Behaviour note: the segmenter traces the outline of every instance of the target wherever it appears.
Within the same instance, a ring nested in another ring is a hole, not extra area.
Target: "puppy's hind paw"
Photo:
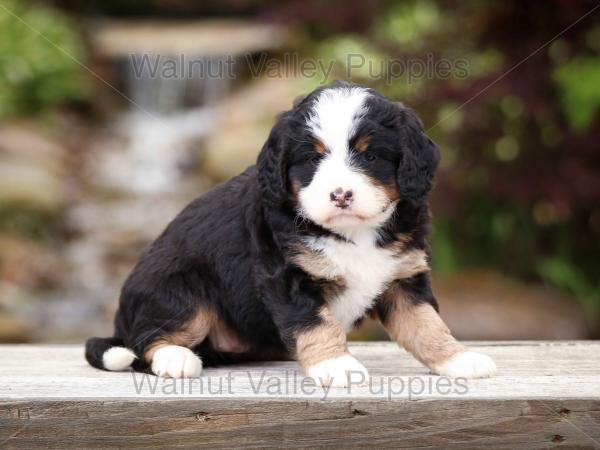
[[[197,377],[201,374],[202,368],[202,362],[200,358],[189,349],[181,346],[172,345],[168,345],[157,349],[153,356],[151,367],[152,371],[158,376],[168,378],[192,378]]]
[[[492,376],[496,371],[496,366],[493,360],[487,355],[470,351],[465,351],[454,356],[444,363],[432,369],[437,374],[455,378],[461,377],[468,378],[480,378]]]

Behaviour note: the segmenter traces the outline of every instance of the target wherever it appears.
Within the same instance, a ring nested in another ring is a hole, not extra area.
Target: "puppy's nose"
[[[350,190],[345,190],[341,187],[337,187],[334,191],[330,193],[330,200],[335,203],[336,206],[343,209],[348,207],[352,203],[353,197],[353,192]]]

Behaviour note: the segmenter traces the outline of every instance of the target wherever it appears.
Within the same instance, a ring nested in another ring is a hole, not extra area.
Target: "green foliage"
[[[458,249],[456,247],[456,243],[453,237],[452,228],[451,224],[446,221],[437,221],[435,225],[435,229],[431,240],[431,244],[435,251],[432,261],[433,266],[436,271],[445,274],[455,272],[460,266],[459,260],[460,256]]]
[[[554,72],[554,79],[557,84],[560,91],[562,104],[571,126],[578,131],[584,131],[591,125],[596,115],[600,108],[600,88],[599,84],[600,76],[600,57],[580,57],[556,68]]]
[[[28,237],[30,239],[40,241],[51,242],[56,228],[61,219],[61,211],[42,210],[28,205],[16,203],[12,203],[0,202],[0,231]]]
[[[435,30],[439,30],[443,23],[440,10],[437,4],[429,1],[420,1],[416,2],[400,2],[395,4],[380,20],[374,28],[376,37],[383,40],[404,47],[414,47],[423,42],[422,39],[424,35]]]
[[[66,101],[84,100],[87,96],[88,90],[79,61],[83,61],[85,52],[80,38],[65,15],[54,9],[44,6],[27,6],[19,0],[0,0],[3,4],[0,8],[0,117],[43,113],[46,109]]]
[[[592,316],[598,314],[600,307],[600,285],[598,282],[594,283],[572,263],[566,259],[558,258],[548,258],[541,262],[538,269],[541,276],[554,285],[575,295],[582,301],[584,306]]]
[[[543,281],[577,297],[592,317],[600,312],[600,286],[597,281],[600,265],[597,258],[600,227],[598,184],[592,182],[598,175],[597,138],[600,128],[600,56],[600,24],[592,22],[557,40],[543,53],[524,59],[553,30],[559,31],[567,26],[565,17],[582,16],[584,7],[565,3],[560,10],[545,9],[547,16],[541,23],[537,5],[518,2],[465,2],[449,6],[445,2],[409,1],[391,3],[370,25],[354,33],[334,34],[316,43],[317,55],[326,60],[334,59],[342,69],[332,77],[347,79],[372,86],[388,96],[401,100],[418,111],[430,135],[442,148],[440,171],[432,200],[434,210],[433,265],[438,272],[451,272],[466,267],[491,267],[526,281]],[[390,77],[388,61],[427,61],[432,54],[435,60],[468,61],[468,76],[461,76],[455,71],[447,79],[435,73],[417,77],[402,76]],[[350,54],[361,54],[366,64],[349,72],[347,61]]]

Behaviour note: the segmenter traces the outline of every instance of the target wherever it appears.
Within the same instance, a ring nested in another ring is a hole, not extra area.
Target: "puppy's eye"
[[[307,162],[311,163],[312,164],[316,164],[321,160],[322,156],[318,154],[313,154],[307,158]]]
[[[367,162],[374,162],[377,158],[377,156],[373,153],[369,151],[367,151],[362,153],[362,158]]]

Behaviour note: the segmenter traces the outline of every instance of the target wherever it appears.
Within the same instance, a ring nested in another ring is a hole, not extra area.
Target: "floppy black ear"
[[[305,95],[302,95],[298,96],[294,99],[292,104],[293,108],[295,108],[299,106],[300,104],[304,102],[304,100],[308,97]]]
[[[283,135],[283,131],[287,114],[285,113],[279,117],[266,142],[263,146],[257,160],[258,179],[263,198],[270,205],[277,206],[283,203],[287,198],[287,188],[285,158],[285,153],[282,142]]]
[[[401,197],[414,203],[420,202],[424,200],[432,187],[435,173],[440,159],[440,152],[438,146],[425,134],[421,121],[413,111],[399,104],[400,112],[400,124],[402,131],[402,156],[397,170],[396,177]]]

